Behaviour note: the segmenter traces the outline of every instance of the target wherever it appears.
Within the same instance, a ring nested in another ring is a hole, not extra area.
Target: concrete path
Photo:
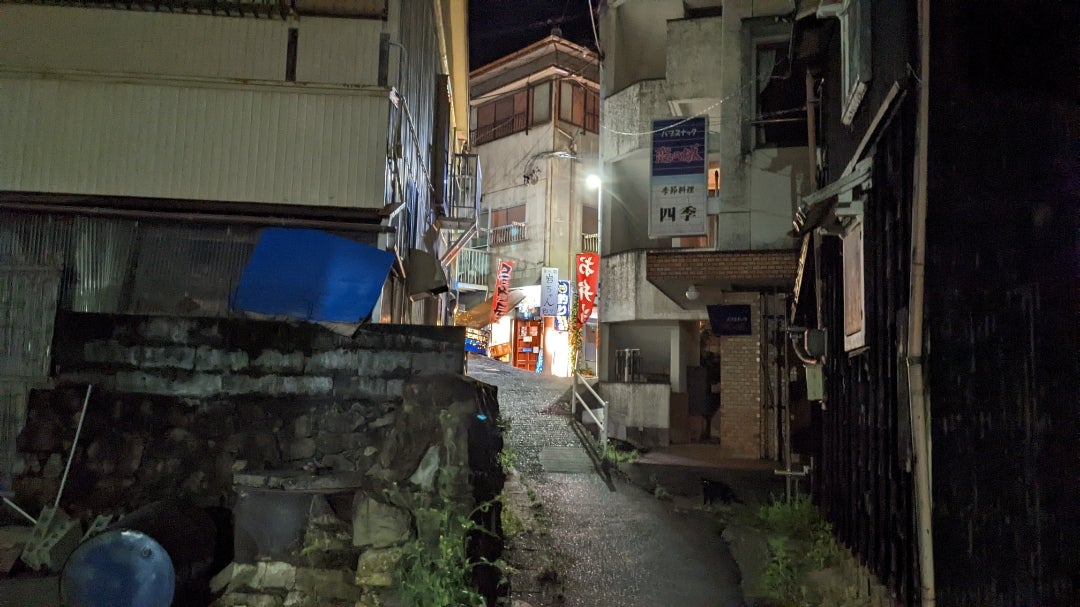
[[[552,447],[581,446],[564,411],[557,403],[571,386],[569,380],[538,376],[489,359],[470,358],[469,376],[499,386],[500,411],[510,423],[506,441],[516,452],[519,472],[541,506],[550,536],[544,544],[549,560],[555,571],[562,588],[556,596],[539,592],[519,597],[538,605],[557,604],[575,607],[740,607],[743,603],[739,589],[737,568],[715,520],[700,512],[678,511],[641,489],[615,478],[612,490],[595,472],[557,473],[545,470],[541,462],[551,460]],[[565,469],[568,450],[560,449],[559,469]],[[528,550],[535,550],[535,543],[530,542]],[[583,463],[588,456],[581,450]]]

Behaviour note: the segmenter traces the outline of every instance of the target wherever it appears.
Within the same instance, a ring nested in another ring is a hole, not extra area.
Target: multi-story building
[[[777,457],[780,441],[777,408],[781,403],[782,333],[785,298],[796,277],[797,241],[792,238],[790,218],[800,194],[808,191],[810,181],[805,88],[791,51],[792,6],[789,2],[634,0],[608,3],[601,14],[602,88],[601,158],[603,162],[600,377],[610,404],[609,435],[649,445],[716,440],[728,455],[741,458]],[[657,165],[679,155],[654,153],[654,140],[694,133],[700,142],[689,146],[698,162],[691,201],[666,206]]]
[[[28,388],[48,378],[55,309],[116,314],[223,316],[251,311],[233,305],[246,268],[270,230],[293,249],[270,251],[313,289],[311,302],[299,299],[300,284],[256,291],[254,298],[292,296],[287,315],[311,320],[433,323],[442,321],[446,283],[441,271],[475,228],[480,174],[475,155],[462,154],[468,131],[466,6],[464,0],[368,0],[345,3],[306,0],[209,2],[170,0],[122,3],[75,0],[67,3],[6,2],[0,5],[0,446],[0,477],[10,471],[10,456],[23,421]],[[344,284],[349,291],[340,299],[354,316],[327,317],[316,300]],[[320,242],[347,243],[349,255],[325,248],[320,262],[296,245],[315,231]],[[364,280],[362,289],[335,273],[342,266]],[[367,310],[356,311],[358,290],[366,290]],[[368,269],[358,250],[386,265]]]
[[[598,66],[595,53],[555,34],[471,72],[471,146],[484,168],[483,196],[478,235],[472,249],[462,252],[456,276],[461,308],[480,305],[492,284],[491,269],[500,259],[514,262],[512,288],[524,298],[511,314],[490,328],[489,350],[519,367],[567,377],[571,363],[566,322],[540,313],[540,288],[542,268],[557,268],[559,279],[573,283],[573,264],[576,253],[596,250],[598,221],[597,190],[587,188],[587,176],[597,173],[599,114]],[[595,343],[595,319],[584,341]],[[595,349],[590,347],[584,356],[595,361]],[[483,323],[488,319],[482,313],[476,322]]]
[[[397,254],[388,279],[373,286],[381,296],[371,315],[374,321],[429,323],[441,321],[445,286],[438,273],[451,243],[471,227],[475,216],[476,158],[460,154],[468,135],[466,10],[464,1],[375,0],[345,4],[306,0],[210,3],[155,0],[135,3],[71,2],[61,6],[14,2],[0,6],[0,141],[0,260],[62,268],[61,305],[95,311],[216,315],[229,313],[231,296],[262,227],[318,228]]]

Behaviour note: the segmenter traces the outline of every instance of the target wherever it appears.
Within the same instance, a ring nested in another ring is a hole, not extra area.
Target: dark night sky
[[[469,0],[470,56],[470,69],[475,69],[522,48],[549,35],[556,24],[562,29],[562,37],[591,49],[595,50],[588,12],[588,0]],[[598,4],[598,0],[593,0],[594,7]]]

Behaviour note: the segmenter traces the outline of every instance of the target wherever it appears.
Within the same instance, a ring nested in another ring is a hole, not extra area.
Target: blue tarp
[[[395,257],[392,253],[317,230],[270,228],[264,230],[242,275],[233,300],[232,309],[276,316],[284,316],[313,321],[358,323],[369,317],[379,297]]]

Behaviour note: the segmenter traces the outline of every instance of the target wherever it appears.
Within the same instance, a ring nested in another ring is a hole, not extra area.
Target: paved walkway
[[[736,566],[715,520],[700,512],[678,511],[641,489],[615,478],[612,490],[595,472],[555,473],[543,470],[540,453],[547,447],[581,445],[569,425],[569,419],[556,405],[570,387],[570,381],[538,376],[489,359],[470,358],[468,374],[477,379],[499,386],[500,411],[510,424],[505,441],[517,452],[517,468],[541,505],[551,535],[544,549],[553,553],[550,558],[563,590],[550,603],[579,607],[739,607],[742,603]],[[553,597],[539,593],[521,596],[538,606]]]

